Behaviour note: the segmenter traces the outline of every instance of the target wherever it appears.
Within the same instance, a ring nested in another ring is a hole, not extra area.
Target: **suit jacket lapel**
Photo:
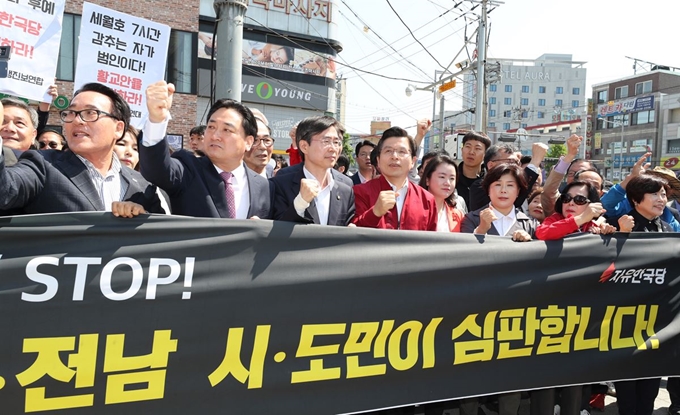
[[[204,180],[207,188],[216,210],[221,218],[227,218],[228,214],[225,191],[225,186],[224,182],[218,173],[215,167],[208,157],[201,157],[200,162],[204,165],[202,169],[199,169],[204,176]]]
[[[335,181],[330,193],[329,208],[328,221],[328,225],[335,225],[339,224],[341,208],[344,202],[341,200],[343,196],[341,195],[339,186],[337,181]]]
[[[320,220],[318,212],[316,203],[316,199],[313,199],[310,204],[305,213],[305,218],[312,220],[316,224],[320,224]],[[301,169],[300,167],[299,173],[295,174],[292,181],[292,189],[294,189],[296,194],[299,193],[301,181],[305,176],[303,168],[304,164],[300,163]]]
[[[95,210],[104,212],[105,208],[98,192],[93,183],[87,168],[79,158],[73,153],[69,153],[68,157],[64,157],[63,162],[58,164],[59,168],[62,172],[86,198],[92,205]]]

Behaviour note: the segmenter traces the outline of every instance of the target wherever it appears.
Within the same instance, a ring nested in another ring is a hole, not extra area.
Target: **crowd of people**
[[[378,142],[364,141],[357,143],[354,154],[359,171],[349,176],[349,159],[342,155],[344,127],[332,117],[318,116],[302,119],[291,132],[290,166],[273,156],[274,139],[265,114],[233,100],[219,99],[209,110],[206,124],[190,130],[189,150],[172,151],[165,137],[175,87],[160,80],[147,89],[148,120],[140,132],[130,126],[130,108],[113,89],[98,83],[86,84],[76,92],[68,107],[60,112],[64,133],[45,128],[49,107],[41,104],[37,111],[23,101],[5,97],[0,103],[3,149],[0,158],[0,215],[86,211],[111,211],[115,216],[130,217],[145,213],[161,213],[210,218],[269,219],[328,226],[348,226],[438,232],[459,232],[506,237],[517,242],[561,239],[573,234],[627,232],[677,232],[680,228],[677,199],[680,195],[680,182],[672,171],[645,164],[650,153],[641,156],[626,179],[605,192],[603,177],[590,162],[577,158],[583,138],[573,134],[567,141],[567,152],[544,179],[543,162],[549,148],[541,143],[533,144],[531,158],[524,158],[509,144],[493,144],[485,134],[471,131],[463,137],[460,164],[442,150],[422,154],[421,143],[432,122],[419,120],[415,138],[398,126],[385,130]],[[597,384],[531,391],[531,414],[552,414],[558,404],[562,415],[581,415],[604,404],[601,393],[596,393]],[[620,415],[651,415],[660,379],[615,382]],[[521,396],[518,392],[497,396],[499,415],[517,415]],[[667,387],[673,402],[668,414],[680,414],[680,378],[670,378]],[[476,415],[481,401],[476,398],[458,401],[461,415]],[[442,414],[441,406],[428,407],[425,412]]]

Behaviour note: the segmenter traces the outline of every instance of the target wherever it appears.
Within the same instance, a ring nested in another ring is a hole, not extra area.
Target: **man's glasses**
[[[334,139],[324,138],[320,140],[318,140],[322,145],[324,147],[329,148],[327,147],[341,148],[343,144],[343,141],[339,139]]]
[[[60,117],[62,121],[66,123],[70,123],[74,121],[77,115],[82,121],[87,122],[94,122],[103,116],[107,116],[117,120],[115,116],[107,112],[96,109],[86,109],[81,111],[65,110],[60,112]]]
[[[253,146],[257,146],[261,143],[267,148],[271,147],[274,144],[275,140],[269,137],[265,138],[255,137],[253,142]]]
[[[577,195],[572,197],[571,195],[567,194],[562,194],[561,197],[563,204],[567,204],[571,202],[573,200],[576,205],[584,205],[591,202],[590,201],[587,197],[586,197],[582,195]]]
[[[501,164],[509,164],[520,165],[520,161],[514,158],[506,158],[504,159],[500,159],[492,160],[493,162]]]
[[[57,149],[59,146],[61,144],[53,141],[51,141],[47,143],[43,142],[39,142],[39,148],[41,149],[45,149],[48,147],[52,149]]]

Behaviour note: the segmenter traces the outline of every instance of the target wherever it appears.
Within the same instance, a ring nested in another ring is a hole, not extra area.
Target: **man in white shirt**
[[[239,102],[227,99],[217,100],[210,109],[203,145],[204,157],[196,158],[192,152],[181,150],[169,155],[167,141],[165,137],[175,85],[160,81],[147,87],[147,105],[150,118],[144,127],[142,143],[139,147],[141,171],[145,178],[165,190],[170,197],[173,214],[202,217],[246,219],[254,217],[270,218],[270,189],[266,179],[246,167],[243,161],[245,152],[250,149],[257,134],[256,121],[251,110]]]
[[[347,226],[353,217],[355,210],[351,179],[333,168],[342,149],[344,130],[338,121],[329,116],[314,116],[302,120],[296,128],[296,142],[302,156],[303,162],[282,170],[271,180],[273,187],[273,219],[325,225]]]
[[[255,117],[257,124],[257,134],[250,149],[245,152],[244,160],[248,168],[249,168],[265,178],[269,178],[267,166],[271,159],[273,151],[274,140],[271,136],[271,129],[263,120],[256,116]]]

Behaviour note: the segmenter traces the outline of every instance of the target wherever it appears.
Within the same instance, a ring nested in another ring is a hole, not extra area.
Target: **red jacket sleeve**
[[[568,235],[578,231],[579,228],[574,217],[565,218],[559,213],[555,213],[546,218],[542,224],[537,227],[535,234],[536,238],[540,240],[554,240],[561,239]]]

